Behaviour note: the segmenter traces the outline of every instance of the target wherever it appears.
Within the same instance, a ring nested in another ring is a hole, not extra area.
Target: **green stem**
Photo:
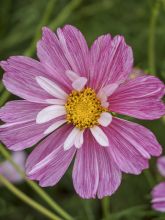
[[[160,6],[160,0],[157,0],[155,4],[152,9],[150,21],[149,26],[149,32],[148,49],[148,61],[149,69],[154,76],[156,71],[155,62],[155,39],[156,25],[159,12]]]
[[[109,213],[110,215],[109,211],[109,207],[110,205],[109,202],[109,198],[111,197],[105,197],[101,200],[102,206],[103,218],[105,219],[109,219]]]
[[[73,220],[73,218],[57,204],[47,193],[34,182],[30,180],[26,177],[24,172],[21,169],[12,159],[10,155],[6,149],[4,148],[2,144],[0,144],[0,152],[6,160],[8,160],[13,166],[22,177],[27,183],[42,199],[55,211],[60,215],[67,220]]]
[[[50,219],[55,220],[63,220],[57,216],[41,205],[29,197],[18,189],[12,184],[2,175],[0,173],[0,182],[10,191],[24,202],[36,210],[44,215]]]
[[[76,9],[80,4],[82,0],[73,0],[71,1],[67,4],[56,18],[50,23],[49,27],[54,30],[59,26],[64,23],[65,20],[70,16],[74,9]]]
[[[152,190],[153,187],[156,183],[150,171],[151,170],[146,170],[145,169],[144,174],[147,180],[148,184]]]
[[[41,21],[38,26],[36,30],[36,33],[32,41],[30,46],[29,47],[24,53],[24,55],[28,56],[32,56],[33,55],[35,51],[36,45],[37,42],[40,37],[41,33],[41,30],[42,26],[47,25],[47,24],[52,13],[54,9],[54,5],[56,4],[57,0],[50,0],[49,2],[48,0],[47,8],[46,6],[45,12]]]

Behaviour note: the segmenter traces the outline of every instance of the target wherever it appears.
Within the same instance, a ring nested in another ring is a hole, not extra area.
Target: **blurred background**
[[[135,61],[134,65],[139,68],[143,69],[152,74],[156,74],[160,79],[165,81],[165,1],[147,0],[76,0],[0,0],[0,60],[6,59],[10,55],[25,55],[35,57],[36,53],[35,49],[36,41],[41,37],[41,27],[46,25],[55,31],[57,27],[67,24],[72,24],[79,28],[85,36],[90,46],[96,37],[105,33],[110,33],[113,35],[119,34],[124,35],[127,43],[133,47]],[[140,176],[124,175],[122,183],[119,189],[110,199],[109,209],[111,214],[108,219],[119,220],[148,220],[153,219],[158,220],[165,219],[162,214],[156,212],[151,209],[150,200],[150,192],[153,185],[157,183],[161,178],[156,170],[155,159],[152,158],[150,172],[152,173],[152,182],[148,177],[148,172],[143,172]],[[45,189],[62,207],[78,220],[97,220],[104,219],[101,202],[97,199],[93,200],[84,200],[78,197],[74,191],[71,179],[71,168],[62,179],[55,187]],[[4,187],[0,185],[0,220],[41,220],[48,219],[39,213],[26,205],[12,194]],[[159,120],[150,122],[142,121],[138,122],[151,129],[156,135],[160,143],[165,147],[165,118]],[[18,188],[41,204],[46,205],[33,191],[25,182],[18,184]],[[0,89],[0,105],[2,105],[6,99],[15,99],[15,97],[9,96],[7,92],[4,99],[1,95],[5,92],[1,84]],[[5,159],[0,154],[0,163]],[[2,70],[0,70],[0,80],[2,77]]]

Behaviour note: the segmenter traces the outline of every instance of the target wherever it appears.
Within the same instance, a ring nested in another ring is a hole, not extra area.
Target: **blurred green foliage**
[[[152,0],[89,0],[75,1],[73,5],[65,8],[74,1],[67,0],[23,0],[0,0],[0,60],[5,59],[9,56],[14,55],[20,55],[31,52],[35,58],[35,53],[33,53],[35,40],[40,37],[41,31],[36,36],[36,33],[40,28],[42,22],[48,26],[54,27],[54,31],[57,26],[68,23],[77,26],[84,34],[89,44],[98,36],[108,32],[113,35],[120,34],[125,36],[127,43],[133,47],[135,61],[135,65],[143,69],[148,70],[148,37],[149,25],[151,17],[151,11],[156,1]],[[110,208],[111,216],[107,219],[120,220],[134,220],[165,219],[161,214],[153,211],[150,206],[150,194],[151,186],[147,180],[146,176],[143,172],[140,176],[126,175],[125,174],[120,188],[110,199]],[[102,212],[100,200],[83,200],[77,196],[74,191],[71,179],[71,168],[57,186],[45,189],[59,204],[78,220],[98,220],[102,219]],[[15,197],[8,191],[4,188],[1,188],[0,197],[0,220],[41,220],[47,219],[27,206]],[[155,35],[156,39],[155,44],[155,51],[157,75],[163,80],[165,80],[165,27],[164,23],[165,17],[165,4],[162,0],[158,18]],[[153,131],[157,136],[162,146],[165,145],[165,137],[164,139],[165,125],[161,120],[153,122],[140,122]],[[45,205],[25,183],[18,187],[24,192],[42,204]],[[151,170],[156,184],[158,177],[155,166],[154,158],[151,162]],[[65,9],[61,17],[58,17],[60,13]],[[48,10],[49,15],[45,15],[45,10]],[[50,8],[47,7],[48,4],[52,4]]]

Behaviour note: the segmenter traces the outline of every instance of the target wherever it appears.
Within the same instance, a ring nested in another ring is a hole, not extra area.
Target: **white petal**
[[[83,136],[84,130],[81,130],[77,135],[75,139],[75,142],[74,143],[75,147],[79,149],[80,147],[81,149],[81,145],[82,146],[84,141]]]
[[[37,76],[36,79],[37,83],[46,91],[53,96],[54,96],[61,99],[66,99],[67,95],[60,87],[50,80],[46,78],[41,76]]]
[[[107,95],[106,97],[105,92],[104,94],[102,90],[100,91],[99,92],[97,95],[98,98],[101,102],[102,107],[108,108],[109,104],[109,102],[107,102]]]
[[[108,139],[106,135],[103,131],[103,130],[98,127],[99,126],[95,126],[91,128],[90,127],[91,132],[95,139],[100,145],[105,147],[109,146],[109,143]]]
[[[49,134],[58,128],[66,122],[66,120],[60,120],[56,122],[47,128],[44,132],[45,135],[48,135]]]
[[[101,102],[102,107],[107,108],[109,107],[109,102]]]
[[[65,73],[69,79],[73,82],[74,81],[78,78],[79,78],[79,75],[73,71],[71,70],[67,70]]]
[[[72,86],[75,90],[80,91],[83,89],[87,82],[87,78],[85,77],[79,77],[79,78],[74,81],[73,80]]]
[[[100,89],[98,93],[98,96],[100,96],[100,94],[104,94],[108,97],[112,95],[118,87],[120,85],[116,83],[111,83],[113,84],[110,84]]]
[[[46,102],[49,104],[54,104],[61,105],[65,105],[66,101],[61,99],[46,99]]]
[[[66,139],[64,143],[64,150],[68,150],[69,149],[73,146],[77,135],[81,132],[80,129],[79,129],[75,127],[74,127]]]
[[[100,90],[97,95],[97,96],[100,100],[102,104],[103,103],[107,101],[107,97],[102,90]]]
[[[43,109],[39,112],[37,116],[36,121],[37,124],[41,124],[49,121],[53,119],[66,114],[66,111],[64,106],[54,105],[50,105],[52,106],[49,106]]]
[[[99,124],[105,127],[106,127],[111,123],[112,119],[112,115],[111,114],[107,112],[103,112],[100,116],[100,118],[98,120]]]

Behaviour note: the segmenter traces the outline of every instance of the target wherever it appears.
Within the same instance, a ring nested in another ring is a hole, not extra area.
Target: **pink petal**
[[[111,196],[118,188],[121,182],[121,177],[122,177],[120,169],[118,167],[114,161],[112,157],[106,148],[102,148],[99,146],[96,147],[96,152],[98,161],[99,173],[99,182],[97,192],[98,198],[101,199],[105,196]]]
[[[160,156],[162,157],[158,158],[157,163],[157,167],[160,174],[164,177],[165,177],[165,156]]]
[[[154,187],[152,191],[152,208],[156,210],[161,212],[165,212],[165,182],[163,182],[159,184]]]
[[[14,101],[8,102],[5,106],[0,109],[0,119],[8,123],[4,124],[4,126],[1,126],[0,131],[0,139],[9,149],[16,150],[22,150],[22,149],[30,147],[35,144],[44,137],[44,132],[50,124],[46,123],[43,125],[37,125],[35,121],[38,113],[41,109],[45,107],[45,105],[41,104],[33,103],[26,101],[20,100],[18,101]]]
[[[96,144],[91,136],[91,135],[88,131],[85,138],[86,140],[84,144],[77,152],[73,170],[73,181],[74,187],[77,193],[83,198],[89,199],[90,198],[95,198],[96,196],[99,180],[99,172],[97,158],[96,152],[94,147],[94,143]]]
[[[1,108],[0,109],[0,119],[5,122],[12,123],[25,122],[33,120],[35,120],[35,119],[37,115],[40,110],[46,107],[46,105],[44,104],[34,103],[23,100],[18,100],[14,101],[11,101],[6,103],[6,105]]]
[[[117,36],[112,39],[110,35],[108,34],[100,37],[94,42],[91,48],[90,55],[90,86],[94,87],[98,92],[100,88],[112,83],[117,83],[127,79],[127,78],[132,70],[133,61],[133,57],[131,48],[127,45],[126,44],[124,38],[121,36]]]
[[[32,146],[42,139],[45,135],[44,132],[50,124],[46,123],[41,125],[36,124],[35,120],[31,121],[30,121],[12,125],[5,128],[0,128],[0,141],[2,141],[10,150],[19,151],[17,150],[22,150],[26,148],[28,148]]]
[[[59,38],[60,44],[61,47],[66,58],[70,65],[72,70],[77,73],[78,73],[82,76],[87,77],[88,75],[88,62],[89,56],[88,51],[88,47],[85,39],[81,32],[76,28],[70,25],[65,25],[64,28],[60,29],[57,30],[57,34]]]
[[[47,98],[46,103],[51,104],[64,105],[65,105],[66,101],[61,99],[48,99]]]
[[[73,170],[73,182],[76,192],[83,198],[89,199],[90,198],[95,198],[97,195],[99,199],[105,197],[103,196],[111,195],[114,193],[120,184],[121,180],[121,172],[115,163],[113,159],[107,150],[106,149],[108,148],[101,148],[95,140],[91,135],[89,131],[85,133],[85,137],[84,139],[85,141],[82,147],[77,151],[76,158]]]
[[[71,89],[71,85],[69,80],[67,76],[65,74],[66,70],[70,70],[71,68],[65,56],[64,52],[63,52],[59,41],[55,33],[52,32],[49,28],[45,27],[44,26],[42,36],[42,40],[39,41],[37,45],[37,54],[39,58],[39,59],[45,68],[48,73],[55,79],[55,82],[67,89]]]
[[[154,135],[147,129],[142,126],[135,123],[116,118],[113,118],[112,122],[108,130],[107,128],[104,129],[109,139],[109,144],[112,147],[108,148],[108,149],[112,155],[113,158],[116,163],[120,168],[123,172],[129,173],[138,174],[144,169],[148,168],[148,160],[150,156],[150,155],[157,156],[161,154],[161,147],[157,141]]]
[[[165,87],[163,83],[157,78],[153,76],[149,76],[145,75],[147,76],[140,76],[126,82],[119,87],[113,94],[109,99],[111,111],[135,117],[141,119],[147,119],[151,120],[159,118],[163,115],[165,114],[165,105],[160,100],[165,93]]]
[[[42,89],[37,83],[35,79],[36,76],[44,76],[48,75],[42,64],[35,60],[27,57],[19,56],[12,56],[14,57],[10,57],[7,61],[4,61],[0,62],[1,67],[6,71],[6,72],[3,77],[3,82],[6,88],[12,93],[20,97],[29,101],[42,103],[46,102],[44,100],[52,97]]]
[[[59,181],[66,171],[72,160],[76,150],[73,148],[67,151],[64,151],[63,146],[62,146],[65,139],[68,134],[71,130],[71,126],[65,125],[60,128],[53,133],[37,146],[30,155],[27,160],[26,167],[26,172],[29,178],[32,179],[37,180],[39,181],[41,186],[45,187],[46,186],[53,186]],[[31,175],[29,174],[32,173]]]

